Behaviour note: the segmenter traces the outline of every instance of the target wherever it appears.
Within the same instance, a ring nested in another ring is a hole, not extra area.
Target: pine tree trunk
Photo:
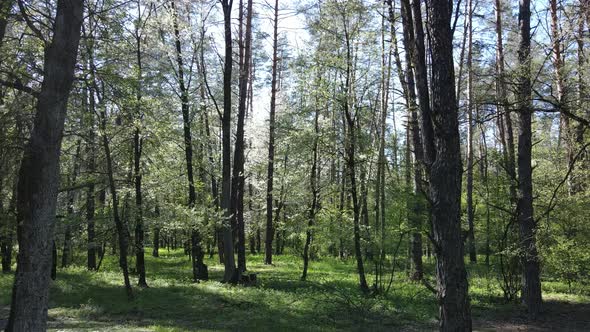
[[[232,105],[231,101],[232,67],[233,62],[232,55],[231,7],[233,0],[221,0],[223,9],[224,17],[225,51],[225,56],[223,85],[224,103],[223,107],[222,124],[222,190],[221,207],[223,214],[223,228],[222,228],[224,252],[224,282],[236,283],[238,276],[235,262],[233,237],[231,225],[231,122],[231,115]]]
[[[475,209],[473,205],[473,172],[474,162],[473,139],[474,131],[473,110],[475,101],[473,87],[473,68],[472,64],[473,60],[473,28],[472,24],[473,8],[473,0],[468,0],[467,6],[468,8],[467,19],[468,23],[467,40],[467,72],[468,78],[467,87],[468,91],[467,128],[467,173],[466,178],[467,182],[466,187],[467,195],[466,199],[467,203],[468,235],[468,246],[470,262],[475,263],[477,261],[475,241],[474,218]]]
[[[252,0],[247,0],[246,28],[244,40],[244,46],[240,45],[241,48],[240,53],[241,57],[239,85],[239,99],[236,138],[234,153],[234,164],[232,184],[232,215],[235,220],[235,225],[237,229],[237,241],[238,271],[241,273],[246,271],[245,229],[244,220],[243,201],[245,185],[244,180],[245,147],[244,144],[244,124],[246,113],[246,104],[248,96],[248,82],[251,60],[252,13]],[[242,8],[242,1],[240,1],[240,21],[241,23],[243,15]],[[240,23],[240,30],[242,29]]]
[[[518,202],[517,206],[520,242],[522,251],[521,258],[523,266],[522,277],[522,299],[530,315],[534,317],[540,312],[542,303],[539,259],[536,244],[536,224],[533,214],[533,200],[532,167],[531,163],[532,153],[532,132],[531,123],[532,117],[530,55],[531,40],[530,33],[530,0],[521,0],[519,8],[519,23],[520,39],[518,53],[519,67],[517,101],[519,123],[518,134]]]
[[[271,99],[269,121],[268,165],[267,172],[266,218],[265,257],[265,264],[272,264],[272,245],[275,227],[273,224],[273,193],[274,171],[275,137],[275,120],[276,104],[277,82],[277,68],[278,58],[277,54],[278,44],[278,5],[279,1],[275,0],[274,14],[273,47],[272,70],[271,93]]]
[[[413,195],[409,198],[408,205],[409,220],[411,225],[414,230],[411,235],[410,244],[411,266],[410,279],[415,281],[423,279],[422,244],[422,216],[424,208],[423,202],[424,198],[423,178],[424,160],[423,144],[421,139],[416,100],[416,94],[415,75],[412,64],[417,59],[415,43],[416,43],[413,24],[413,20],[411,8],[409,0],[401,0],[401,14],[404,33],[405,62],[406,66],[405,71],[405,78],[406,102],[409,113],[409,131],[408,140],[411,144],[414,157],[413,170]],[[393,16],[393,8],[390,4],[390,16]],[[410,158],[407,158],[408,167],[410,167]]]
[[[445,0],[430,0],[428,11],[432,63],[436,64],[432,69],[432,119],[434,139],[431,143],[435,148],[435,154],[430,169],[430,199],[432,203],[432,227],[436,257],[436,269],[441,331],[471,331],[471,317],[469,300],[467,275],[463,259],[463,245],[461,233],[461,189],[462,169],[455,89],[454,66],[452,53],[451,12],[451,4]]]

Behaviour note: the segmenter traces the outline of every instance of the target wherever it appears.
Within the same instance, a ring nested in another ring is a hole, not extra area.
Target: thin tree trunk
[[[468,93],[467,104],[468,102],[467,117],[467,173],[466,178],[467,182],[466,187],[467,195],[466,199],[467,203],[468,235],[468,246],[470,262],[474,263],[477,262],[474,228],[474,215],[475,209],[473,205],[473,169],[474,163],[473,138],[474,124],[473,117],[474,107],[473,68],[472,64],[473,60],[473,20],[472,18],[474,9],[473,6],[473,0],[468,0],[468,10],[467,14],[468,27],[467,36],[468,34],[467,49],[467,70],[468,80],[467,85]]]
[[[155,226],[157,227],[154,227],[153,236],[153,245],[152,256],[155,257],[159,257],[159,253],[161,238],[161,230],[159,226]],[[156,204],[154,212],[155,217],[158,219],[160,218],[160,209],[158,204],[156,201]]]
[[[244,181],[244,168],[245,158],[244,151],[245,147],[244,142],[244,124],[246,112],[246,104],[248,96],[248,82],[251,60],[252,12],[252,0],[247,0],[247,6],[245,40],[245,44],[239,53],[243,55],[241,62],[239,84],[239,99],[236,138],[234,153],[234,164],[232,184],[232,211],[232,215],[235,220],[235,225],[237,228],[237,243],[238,269],[240,273],[246,271],[245,229],[243,209],[244,207],[243,201],[245,184]],[[242,19],[242,1],[240,1],[240,22]]]
[[[136,25],[135,34],[136,52],[137,77],[135,115],[136,119],[135,129],[133,135],[133,169],[135,193],[135,240],[136,270],[138,274],[138,286],[143,287],[148,287],[146,279],[144,244],[143,216],[142,195],[142,179],[141,160],[143,145],[143,139],[141,136],[141,124],[143,117],[142,110],[142,98],[143,88],[142,79],[143,74],[142,53],[141,45],[142,33],[140,26],[146,23],[142,19],[140,0],[137,0],[137,13],[139,21]]]
[[[194,179],[193,154],[189,98],[189,92],[185,82],[184,66],[180,33],[178,22],[178,12],[175,6],[175,1],[171,1],[171,6],[173,13],[173,26],[175,39],[175,45],[177,72],[177,77],[179,85],[183,123],[183,134],[188,185],[188,206],[190,209],[194,208],[197,199]],[[202,248],[201,235],[198,229],[194,225],[191,231],[191,236],[190,243],[192,264],[193,280],[196,282],[200,280],[208,280],[208,268],[203,262],[204,254]]]
[[[563,66],[562,55],[561,34],[559,25],[557,0],[550,0],[551,28],[552,52],[552,57],[554,70],[556,91],[557,105],[560,111],[568,111],[568,106],[565,93]],[[563,142],[565,147],[567,157],[568,165],[573,163],[575,154],[573,144],[574,142],[569,117],[568,117],[560,113],[560,131],[559,140]],[[567,179],[568,193],[571,197],[576,191],[576,186],[571,175]]]
[[[73,220],[74,216],[75,190],[69,190],[67,194],[68,197],[67,202],[67,216],[63,247],[62,253],[61,268],[65,268],[69,266],[72,255],[72,227],[70,224]],[[76,181],[79,171],[80,166],[79,163],[81,147],[81,142],[79,139],[76,145],[76,150],[72,166],[72,171],[70,179],[70,185],[74,185]]]
[[[356,153],[357,135],[355,131],[355,120],[357,113],[353,114],[351,108],[353,104],[350,100],[352,99],[351,95],[354,93],[353,86],[353,62],[351,41],[351,37],[347,27],[344,23],[344,30],[346,46],[346,67],[345,88],[344,115],[347,127],[348,135],[345,140],[346,144],[346,161],[348,174],[350,181],[350,191],[353,207],[353,219],[354,247],[357,266],[357,271],[359,275],[359,284],[360,288],[363,293],[368,293],[369,289],[366,279],[363,260],[361,247],[360,216],[360,206],[357,192],[356,165]]]
[[[90,81],[85,82],[88,93],[88,106],[87,115],[88,121],[87,125],[88,129],[87,136],[86,156],[87,160],[87,171],[92,174],[96,171],[96,151],[95,146],[96,142],[95,133],[95,121],[94,119],[96,108],[94,95],[95,93],[93,86],[88,82],[94,82],[94,71],[92,67],[90,70]],[[95,186],[92,182],[87,188],[86,197],[86,212],[87,234],[87,269],[93,271],[97,270],[96,259],[96,249],[98,246],[96,242],[95,221]],[[87,53],[87,61],[93,57],[93,47],[91,43],[87,41],[86,45]]]
[[[16,226],[9,221],[13,218],[8,219],[8,216],[16,216],[17,188],[17,182],[18,178],[14,178],[14,183],[12,187],[12,196],[9,202],[6,213],[7,221],[5,232],[2,236],[0,244],[0,250],[2,270],[3,273],[7,273],[11,272],[12,260],[13,238],[14,226]]]
[[[496,90],[499,113],[498,117],[499,121],[499,127],[501,142],[503,146],[504,162],[509,178],[510,184],[510,199],[512,204],[516,204],[517,199],[516,190],[516,184],[517,180],[516,176],[514,136],[512,126],[511,111],[508,105],[505,71],[504,66],[503,37],[502,14],[502,4],[501,0],[496,0],[495,6],[496,22],[496,77]]]
[[[320,114],[319,97],[320,96],[316,95],[316,100],[314,122],[314,135],[312,149],[312,162],[310,174],[310,188],[312,196],[311,204],[309,209],[308,222],[308,226],[306,232],[306,238],[304,247],[303,258],[304,265],[301,280],[306,281],[309,262],[309,253],[313,235],[313,226],[314,226],[319,197],[318,182],[321,170],[318,167],[319,152],[318,154],[319,137],[320,133],[319,128],[319,118]],[[321,73],[321,69],[318,69],[318,86],[321,86],[322,78]]]
[[[16,273],[13,288],[10,314],[6,331],[41,331],[46,329],[51,261],[51,252],[59,183],[59,159],[68,98],[73,81],[83,15],[83,0],[58,0],[53,28],[53,36],[44,53],[43,83],[37,100],[34,124],[29,141],[25,147],[23,158],[19,172],[17,214],[19,253]]]
[[[222,191],[221,208],[223,212],[223,234],[224,256],[224,276],[223,281],[234,283],[238,282],[238,275],[235,262],[234,251],[234,245],[231,224],[231,121],[231,115],[232,105],[231,101],[232,67],[233,62],[232,55],[231,7],[234,0],[221,0],[224,15],[225,51],[223,87],[224,100],[222,121]]]
[[[272,245],[274,233],[273,218],[273,193],[274,171],[275,137],[275,122],[277,83],[277,68],[278,58],[277,54],[278,46],[278,5],[279,1],[275,0],[274,14],[273,47],[272,70],[271,95],[271,99],[269,121],[268,165],[267,172],[266,218],[267,216],[266,228],[265,251],[265,264],[272,264]]]
[[[412,59],[417,59],[415,44],[415,38],[412,13],[409,0],[401,0],[401,6],[402,22],[404,30],[404,46],[406,50],[405,64],[406,63],[405,77],[407,105],[410,115],[409,126],[411,142],[414,157],[413,170],[413,195],[408,203],[408,209],[410,224],[414,229],[411,236],[410,243],[411,266],[410,279],[415,281],[423,279],[422,244],[422,220],[424,195],[423,180],[424,159],[423,144],[421,138],[416,101],[415,84],[415,75],[412,69]]]

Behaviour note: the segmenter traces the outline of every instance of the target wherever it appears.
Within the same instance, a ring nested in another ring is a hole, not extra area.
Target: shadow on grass
[[[149,289],[134,288],[136,299],[128,302],[122,285],[122,278],[112,263],[106,264],[107,270],[99,273],[88,272],[81,268],[71,268],[60,271],[56,282],[52,284],[50,309],[51,327],[58,329],[120,329],[193,330],[197,329],[214,330],[287,330],[291,331],[326,330],[358,330],[368,328],[372,330],[390,330],[396,326],[400,328],[400,312],[393,306],[384,306],[380,301],[360,296],[354,276],[339,280],[333,276],[324,282],[302,282],[292,277],[299,272],[294,270],[294,265],[273,267],[271,272],[259,274],[260,285],[255,287],[229,286],[215,281],[192,283],[189,261],[181,255],[172,255],[155,259],[150,257],[147,262]],[[212,280],[220,279],[223,271],[221,267],[209,261]],[[266,271],[266,267],[255,263],[250,265],[251,272]]]

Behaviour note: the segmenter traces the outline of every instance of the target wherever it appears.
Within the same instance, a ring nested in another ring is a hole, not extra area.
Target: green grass
[[[250,273],[257,273],[259,283],[255,286],[233,286],[220,283],[223,267],[214,260],[208,260],[211,282],[191,283],[190,261],[179,251],[162,250],[160,259],[147,256],[147,273],[149,289],[134,288],[136,299],[130,303],[127,299],[122,284],[122,276],[116,266],[116,257],[106,257],[100,272],[89,272],[79,266],[58,270],[58,279],[52,284],[49,315],[51,329],[90,330],[176,331],[195,330],[248,330],[299,331],[320,330],[325,331],[348,330],[432,330],[436,328],[437,307],[435,297],[422,285],[406,282],[404,272],[396,274],[391,291],[386,296],[370,297],[362,296],[358,290],[354,261],[342,261],[330,258],[312,262],[307,282],[299,281],[302,265],[301,259],[288,255],[274,257],[275,265],[269,266],[263,265],[262,256],[248,256],[248,268]],[[495,278],[488,276],[485,266],[470,266],[470,288],[474,318],[503,317],[521,309],[517,305],[503,303]],[[590,303],[588,293],[569,294],[567,286],[554,282],[544,283],[544,298],[575,303]],[[1,312],[5,317],[10,300],[12,275],[1,275],[0,280],[0,304],[3,308]]]

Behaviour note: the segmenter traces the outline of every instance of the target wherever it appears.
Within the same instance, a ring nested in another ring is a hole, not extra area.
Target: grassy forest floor
[[[248,257],[248,270],[258,275],[258,285],[249,287],[224,285],[218,282],[222,277],[223,267],[215,260],[208,260],[211,281],[197,284],[191,282],[190,261],[179,251],[161,250],[161,258],[146,256],[149,289],[134,288],[136,299],[132,302],[127,301],[115,256],[106,257],[100,272],[91,274],[82,266],[58,270],[57,280],[52,284],[49,314],[49,326],[51,330],[126,331],[248,330],[283,330],[296,331],[319,330],[350,330],[427,331],[437,329],[437,308],[435,298],[424,286],[407,282],[403,274],[396,275],[389,294],[378,297],[363,297],[358,290],[355,266],[352,260],[345,262],[329,258],[312,262],[307,282],[299,281],[302,263],[298,257],[287,255],[274,257],[275,266],[264,266],[262,255]],[[590,331],[590,289],[576,288],[571,292],[565,284],[544,280],[545,311],[538,321],[530,323],[520,305],[504,303],[496,280],[483,265],[470,265],[469,269],[474,329],[481,331]],[[8,315],[13,275],[0,275],[0,324],[4,325]],[[83,256],[75,260],[83,266]],[[432,269],[432,263],[427,263],[427,269]]]

